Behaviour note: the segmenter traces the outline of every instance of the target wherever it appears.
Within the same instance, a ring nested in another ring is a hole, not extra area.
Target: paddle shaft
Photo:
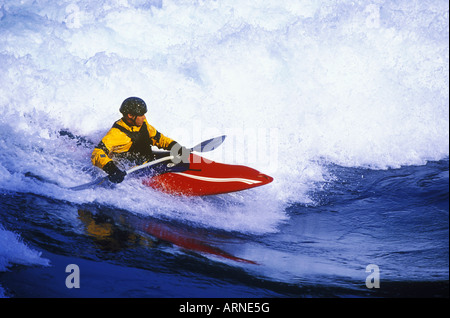
[[[208,140],[202,142],[191,148],[189,148],[190,151],[205,152],[214,150],[216,148],[221,145],[224,140],[226,136],[224,134],[223,136],[212,138]],[[176,157],[173,155],[165,157],[131,168],[125,172],[128,174],[138,170],[145,168],[149,166],[157,164],[165,161],[174,159]]]
[[[165,161],[174,159],[174,156],[168,156],[152,161],[148,162],[138,166],[131,168],[126,171],[127,175],[138,170],[154,165]]]
[[[217,137],[204,141],[193,147],[188,149],[191,151],[204,152],[213,150],[222,144],[226,136],[225,135]],[[166,161],[171,160],[175,158],[175,156],[172,155],[165,157],[139,165],[128,170],[126,172],[127,175],[131,173],[150,166]],[[108,176],[99,178],[91,182],[81,185],[69,188],[69,189],[74,190],[81,190],[86,189],[90,187],[98,185],[102,183],[108,179]]]

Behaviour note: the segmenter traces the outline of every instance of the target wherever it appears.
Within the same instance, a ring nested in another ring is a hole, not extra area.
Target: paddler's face
[[[134,116],[130,114],[127,114],[128,123],[134,126],[136,126],[141,127],[143,124],[145,119],[146,119],[145,115],[139,116]]]

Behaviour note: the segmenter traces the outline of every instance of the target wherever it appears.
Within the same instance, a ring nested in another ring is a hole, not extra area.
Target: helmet
[[[141,99],[137,97],[130,97],[126,99],[125,99],[122,104],[119,110],[123,115],[130,114],[134,116],[143,116],[147,111],[147,107],[145,102]]]

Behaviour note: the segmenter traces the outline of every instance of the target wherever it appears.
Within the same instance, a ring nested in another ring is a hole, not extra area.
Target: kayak
[[[181,169],[170,170],[153,176],[143,177],[143,184],[154,189],[171,194],[190,196],[200,196],[213,195],[240,191],[268,184],[273,181],[273,178],[254,169],[246,166],[225,164],[206,159],[196,154],[191,153],[189,159],[189,163],[183,164]],[[167,152],[160,152],[157,157],[167,156]],[[162,163],[167,166],[171,164]]]
[[[207,152],[215,149],[222,144],[226,136],[224,135],[204,141],[189,149],[191,152],[187,162],[176,163],[172,162],[173,157],[169,151],[153,151],[154,156],[153,160],[136,166],[126,170],[127,175],[133,174],[137,177],[141,179],[143,184],[154,189],[171,194],[189,196],[200,196],[213,195],[240,191],[269,184],[273,181],[273,178],[254,169],[246,166],[225,164],[216,162],[202,157],[192,152]],[[110,184],[107,175],[81,185],[70,187],[68,189],[76,191],[88,189],[103,184]],[[61,136],[66,136],[71,139],[75,139],[81,144],[88,142],[91,147],[94,144],[83,137],[74,135],[68,131],[63,130],[59,132]]]

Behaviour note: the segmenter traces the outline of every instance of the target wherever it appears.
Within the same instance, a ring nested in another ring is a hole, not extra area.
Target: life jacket
[[[145,120],[142,126],[137,130],[135,126],[128,126],[122,119],[115,122],[112,127],[95,148],[92,154],[91,159],[92,163],[99,168],[103,168],[114,157],[120,159],[124,158],[129,160],[136,164],[140,164],[146,161],[153,159],[152,145],[162,149],[169,150],[176,142],[160,133]]]
[[[151,141],[147,127],[145,123],[142,125],[140,130],[135,132],[130,131],[124,127],[115,122],[112,128],[118,129],[125,134],[131,139],[132,144],[128,152],[116,155],[116,156],[123,157],[131,161],[133,161],[137,164],[141,164],[146,161],[153,160],[153,153],[151,145]],[[160,134],[161,133],[157,132],[158,137],[154,139],[160,140]]]

